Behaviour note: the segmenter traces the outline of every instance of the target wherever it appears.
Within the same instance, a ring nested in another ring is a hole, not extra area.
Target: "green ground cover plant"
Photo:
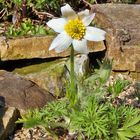
[[[16,122],[20,123],[24,123],[24,126],[27,128],[35,127],[36,126],[45,128],[48,131],[53,135],[58,133],[54,133],[54,129],[62,127],[64,129],[68,129],[69,131],[77,134],[77,137],[82,138],[94,139],[121,140],[129,140],[135,136],[139,135],[140,133],[140,113],[139,109],[134,108],[131,106],[124,106],[126,105],[118,106],[113,106],[112,104],[108,103],[109,102],[105,103],[98,102],[94,96],[93,96],[89,98],[84,106],[74,110],[69,107],[68,102],[66,99],[61,99],[63,100],[53,102],[47,105],[47,106],[40,110],[33,110],[28,112],[28,113]]]
[[[89,77],[85,78],[82,83],[85,84],[84,81],[85,80],[88,85],[84,85],[78,90],[80,95],[76,104],[74,107],[72,107],[68,98],[63,98],[52,102],[47,105],[42,109],[30,110],[27,114],[22,116],[16,123],[23,123],[25,128],[31,128],[37,126],[42,127],[52,135],[58,136],[57,131],[53,131],[57,128],[62,128],[70,133],[76,134],[78,140],[86,139],[93,140],[93,139],[100,140],[130,140],[136,136],[140,135],[140,110],[131,106],[123,104],[117,106],[113,104],[109,100],[105,100],[109,93],[108,89],[105,85],[110,75],[112,62],[106,59],[100,64],[100,69],[98,70]],[[120,93],[123,90],[121,84],[118,84],[119,89]],[[99,75],[102,71],[104,74]],[[111,96],[112,100],[115,98]],[[126,81],[121,82],[121,83],[125,83]],[[118,92],[116,96],[120,94]],[[90,80],[89,82],[89,78],[91,78]],[[123,86],[123,88],[127,85]],[[93,86],[92,88],[91,83]],[[88,83],[87,81],[88,78]]]
[[[48,29],[43,25],[36,25],[32,23],[30,19],[25,19],[24,21],[20,23],[19,27],[13,26],[15,25],[10,25],[7,29],[6,35],[9,37],[14,37],[23,36],[27,36],[42,35],[54,35],[54,32],[53,31]]]
[[[108,92],[111,93],[113,98],[117,97],[123,90],[128,84],[129,86],[129,81],[127,80],[123,80],[125,79],[118,78],[117,80],[116,78],[116,82],[115,80],[112,85],[110,84],[108,88]]]

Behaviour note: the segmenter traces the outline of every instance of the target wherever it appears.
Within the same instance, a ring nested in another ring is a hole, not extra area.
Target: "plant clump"
[[[47,29],[45,26],[41,25],[33,24],[30,19],[24,19],[24,21],[20,23],[21,24],[17,27],[13,25],[10,25],[7,29],[6,35],[10,37],[26,36],[42,35],[49,35],[53,34],[52,35],[54,34],[52,30]]]
[[[84,140],[88,139],[94,140],[92,139],[101,140],[105,139],[108,140],[130,140],[140,135],[140,110],[131,104],[128,104],[124,102],[117,104],[114,103],[121,93],[125,90],[127,86],[133,85],[129,80],[123,79],[120,80],[119,84],[116,84],[119,78],[114,79],[114,84],[112,84],[112,89],[117,89],[117,95],[115,91],[110,89],[110,83],[108,81],[110,77],[111,67],[112,62],[108,59],[105,59],[100,65],[100,69],[96,70],[92,75],[87,77],[81,81],[78,82],[78,100],[75,106],[71,107],[70,101],[66,97],[50,103],[42,109],[38,110],[30,110],[26,115],[22,116],[23,117],[16,122],[19,123],[23,123],[25,128],[42,127],[53,137],[55,136],[56,138],[72,136],[76,140],[84,139]],[[64,132],[60,136],[60,130]],[[136,97],[137,94],[134,93]]]

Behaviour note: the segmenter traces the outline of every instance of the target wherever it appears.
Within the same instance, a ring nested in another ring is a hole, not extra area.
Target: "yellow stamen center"
[[[64,28],[68,35],[72,37],[73,39],[80,40],[84,37],[86,30],[85,26],[84,25],[81,20],[80,21],[77,17],[76,19],[69,20],[66,24]]]

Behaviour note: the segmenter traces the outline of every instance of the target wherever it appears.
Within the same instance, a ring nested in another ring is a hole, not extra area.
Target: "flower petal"
[[[78,15],[80,18],[81,19],[82,19],[87,16],[89,16],[89,11],[90,10],[86,9],[85,10],[78,13]]]
[[[63,18],[59,18],[57,19],[53,19],[47,22],[47,25],[51,28],[56,32],[60,33],[64,31],[64,25],[66,24],[66,20]]]
[[[87,16],[84,16],[82,20],[85,26],[87,26],[91,23],[95,16],[95,13],[93,13]]]
[[[105,31],[95,27],[91,27],[89,26],[87,27],[86,28],[86,33],[84,37],[86,39],[90,41],[100,41],[105,40],[105,34],[106,32]]]
[[[69,47],[72,41],[72,38],[68,36],[65,32],[60,33],[62,34],[57,35],[57,36],[53,41],[49,49],[50,50],[55,49],[56,53],[57,51],[58,53],[63,51]]]
[[[87,46],[87,40],[85,39],[81,39],[83,40],[73,40],[72,44],[73,43],[74,50],[75,50],[80,53],[84,53],[87,54],[89,52]]]
[[[73,18],[77,17],[76,13],[75,12],[71,7],[69,4],[64,5],[66,6],[61,7],[61,12],[63,17],[64,16],[66,18]]]

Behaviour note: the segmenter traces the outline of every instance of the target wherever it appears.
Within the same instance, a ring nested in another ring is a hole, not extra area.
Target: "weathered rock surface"
[[[14,107],[0,107],[0,140],[6,140],[7,137],[12,134],[16,127],[15,121],[18,119],[19,115],[19,111]]]
[[[15,107],[20,110],[21,109],[25,110],[28,109],[40,107],[43,107],[48,102],[54,100],[54,97],[48,92],[44,90],[39,87],[34,83],[30,81],[24,79],[16,75],[14,75],[8,72],[4,71],[0,71],[0,96],[3,100],[3,101],[6,106]]]
[[[38,37],[18,38],[8,39],[4,37],[0,37],[0,55],[1,60],[11,60],[24,59],[37,58],[41,58],[58,57],[64,57],[69,55],[70,53],[70,51],[68,49],[65,51],[61,53],[56,53],[54,50],[50,51],[47,49],[49,48],[51,43],[54,38],[53,36],[46,36],[42,37]],[[105,46],[103,42],[88,42],[88,44],[90,52],[92,52],[101,51],[105,49]]]
[[[6,140],[9,135],[12,135],[17,126],[15,122],[19,118],[20,114],[21,113],[25,113],[22,111],[28,110],[26,109],[37,108],[42,107],[47,104],[47,102],[54,100],[54,97],[48,92],[44,90],[39,87],[34,83],[30,81],[24,79],[16,75],[14,75],[11,73],[4,71],[1,70],[0,73],[0,140]]]
[[[54,61],[48,62],[46,62],[39,64],[30,65],[22,68],[18,68],[13,71],[14,73],[18,73],[19,74],[25,78],[32,81],[38,85],[40,87],[44,89],[55,96],[63,96],[65,92],[65,85],[66,81],[65,72],[65,64],[67,59],[59,59]]]
[[[118,71],[125,71],[134,72],[138,73],[138,79],[140,79],[140,30],[140,5],[114,4],[104,4],[100,5],[97,5],[96,9],[97,11],[96,19],[97,25],[103,27],[107,32],[106,42],[107,48],[107,56],[113,58],[113,70]]]

